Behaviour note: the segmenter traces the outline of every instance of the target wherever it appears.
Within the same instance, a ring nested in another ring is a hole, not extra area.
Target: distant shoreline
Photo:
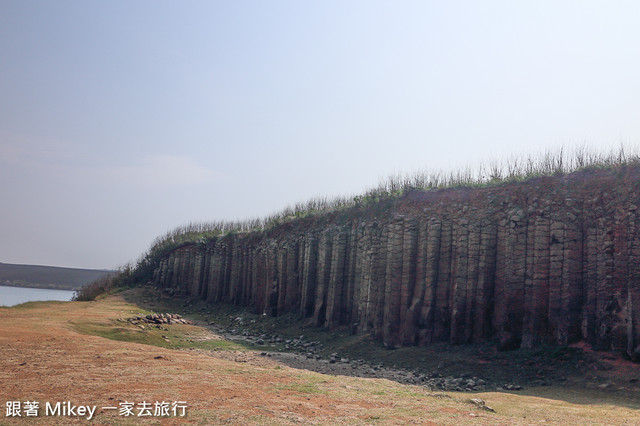
[[[18,283],[6,281],[0,281],[0,286],[10,287],[31,288],[42,289],[57,290],[74,291],[78,290],[81,286],[80,287],[76,286],[70,286],[62,284],[50,284],[28,283]]]
[[[37,265],[13,264],[4,263],[0,262],[0,285],[11,287],[75,291],[100,278],[112,272],[108,270],[97,270],[73,268],[49,266]]]

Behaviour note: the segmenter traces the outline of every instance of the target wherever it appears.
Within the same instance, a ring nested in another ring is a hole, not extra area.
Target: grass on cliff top
[[[622,144],[619,148],[599,153],[582,146],[569,151],[563,148],[553,151],[548,150],[542,153],[519,157],[514,156],[506,160],[496,160],[488,163],[465,167],[456,171],[421,171],[403,174],[399,173],[380,180],[378,185],[370,188],[360,195],[329,197],[323,196],[311,198],[308,202],[299,202],[267,217],[236,221],[193,222],[179,227],[156,239],[152,245],[161,245],[167,242],[177,243],[198,241],[198,239],[219,236],[231,232],[244,232],[267,229],[297,218],[353,207],[362,207],[385,199],[398,197],[411,190],[433,190],[450,188],[483,186],[522,181],[538,176],[560,176],[584,170],[609,169],[632,165],[640,165],[640,152],[626,148]]]
[[[149,253],[186,243],[200,241],[234,232],[264,231],[298,218],[351,208],[364,207],[386,200],[399,197],[408,191],[421,190],[425,191],[461,187],[475,187],[522,181],[538,176],[560,176],[584,170],[609,169],[632,165],[640,165],[640,153],[636,150],[630,150],[621,145],[618,149],[599,153],[584,147],[577,147],[571,151],[561,148],[556,151],[546,151],[540,154],[520,157],[514,156],[507,160],[493,161],[473,167],[469,166],[456,171],[420,171],[412,173],[390,175],[360,195],[328,197],[324,196],[312,198],[306,202],[299,202],[267,217],[233,221],[192,222],[174,229],[159,237],[153,242]]]
[[[204,243],[209,239],[233,233],[261,232],[300,218],[354,208],[364,208],[397,198],[410,191],[417,190],[425,191],[461,187],[475,187],[522,181],[539,176],[560,176],[583,170],[609,169],[640,164],[640,153],[636,150],[630,150],[621,145],[618,149],[599,153],[584,147],[578,147],[571,151],[562,148],[554,152],[546,151],[540,154],[495,161],[454,171],[422,171],[413,173],[392,175],[380,181],[378,185],[367,190],[362,195],[329,197],[315,197],[306,202],[299,202],[267,217],[233,221],[192,222],[174,229],[156,238],[147,252],[141,255],[137,261],[123,266],[115,273],[100,278],[77,291],[74,300],[85,301],[94,300],[97,295],[105,293],[116,287],[129,286],[148,281],[161,258],[179,246],[189,243]]]

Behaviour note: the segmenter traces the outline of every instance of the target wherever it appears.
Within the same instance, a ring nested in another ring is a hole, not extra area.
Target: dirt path
[[[37,401],[40,405],[40,416],[31,420],[51,424],[87,423],[86,417],[44,416],[44,404],[70,401],[73,405],[97,406],[92,424],[129,424],[144,421],[153,423],[234,424],[350,423],[413,424],[528,424],[541,421],[583,423],[605,421],[609,424],[640,424],[640,412],[623,406],[570,403],[558,400],[501,393],[465,394],[435,394],[422,387],[403,385],[386,380],[332,376],[290,368],[258,353],[233,351],[175,350],[81,334],[76,331],[78,323],[103,322],[134,315],[139,310],[116,295],[97,302],[38,302],[0,310],[0,402],[2,406],[0,424],[25,421],[6,416],[6,401]],[[163,402],[186,401],[186,417],[125,417],[106,407],[119,407],[126,402],[135,402],[134,415],[143,402]],[[498,412],[492,413],[466,401],[471,397],[482,398]]]

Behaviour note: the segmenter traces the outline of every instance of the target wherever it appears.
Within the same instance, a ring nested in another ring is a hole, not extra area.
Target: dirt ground
[[[640,400],[605,398],[607,390],[582,392],[573,388],[566,390],[553,386],[525,389],[521,392],[441,392],[424,386],[403,384],[386,379],[324,374],[290,367],[278,359],[245,348],[224,345],[224,340],[209,330],[193,325],[175,325],[153,328],[122,322],[142,312],[142,308],[126,301],[121,293],[93,302],[34,302],[11,308],[0,308],[0,424],[18,424],[29,422],[49,424],[89,423],[96,424],[256,424],[536,424],[640,424]],[[91,422],[84,416],[45,416],[45,403],[68,402],[74,405],[97,406]],[[185,416],[137,416],[143,403],[180,402],[187,406]],[[38,417],[27,417],[23,409],[21,418],[7,416],[6,402],[36,401],[40,405]],[[155,333],[167,343],[181,338],[181,350],[126,341],[131,337],[155,338]],[[115,340],[86,333],[90,329],[103,334],[114,330],[126,334]],[[134,416],[123,416],[117,411],[127,403],[134,403]]]
[[[467,392],[515,390],[521,393],[529,391],[548,394],[547,388],[559,388],[569,393],[572,389],[594,396],[602,402],[635,406],[640,405],[640,365],[613,353],[593,351],[587,344],[579,343],[564,347],[549,345],[536,348],[507,351],[498,351],[495,344],[453,345],[442,343],[421,347],[386,348],[370,336],[357,336],[345,327],[330,330],[306,324],[293,313],[275,317],[260,315],[240,306],[219,304],[211,305],[199,299],[183,296],[172,296],[151,286],[143,286],[121,294],[131,303],[158,312],[179,312],[228,340],[240,343],[249,349],[261,351],[289,366],[334,375],[383,378],[406,384],[417,384],[438,390]],[[470,387],[469,380],[475,382]]]

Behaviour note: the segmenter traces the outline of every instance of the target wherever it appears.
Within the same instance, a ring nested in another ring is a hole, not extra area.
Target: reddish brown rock
[[[543,177],[524,182],[473,189],[463,188],[427,192],[413,191],[398,199],[368,208],[360,207],[295,220],[264,231],[234,234],[182,246],[158,260],[152,281],[176,293],[198,296],[210,302],[233,303],[252,307],[258,312],[276,316],[293,311],[317,326],[333,328],[347,325],[354,333],[369,333],[390,347],[446,341],[456,343],[495,341],[504,349],[535,346],[542,343],[567,344],[583,340],[600,350],[618,351],[633,359],[640,358],[640,239],[637,214],[640,203],[640,167],[621,168],[614,170],[583,172],[562,177]]]

